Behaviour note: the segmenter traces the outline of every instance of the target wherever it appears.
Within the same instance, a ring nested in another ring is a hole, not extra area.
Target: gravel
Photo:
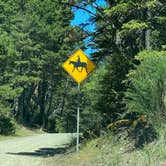
[[[44,158],[48,158],[48,157],[61,154],[61,155],[65,153],[67,148],[67,145],[71,142],[74,137],[74,134],[67,134],[63,133],[65,134],[43,134],[32,136],[17,138],[7,140],[3,141],[0,141],[0,166],[48,166],[42,162]]]

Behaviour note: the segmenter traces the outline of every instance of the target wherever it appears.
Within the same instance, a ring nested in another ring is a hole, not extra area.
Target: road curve
[[[64,134],[43,134],[32,136],[17,138],[12,139],[3,141],[0,141],[0,166],[47,166],[42,163],[43,158],[55,155],[64,153],[66,149],[66,144],[70,143],[74,137],[74,134],[68,134],[62,133]]]

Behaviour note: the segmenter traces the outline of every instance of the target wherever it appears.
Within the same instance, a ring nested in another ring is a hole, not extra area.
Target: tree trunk
[[[151,31],[152,30],[148,29],[147,30],[145,33],[145,47],[147,50],[151,50],[151,44],[150,42],[151,38],[150,40]],[[151,19],[151,13],[148,9],[147,14],[147,20]]]

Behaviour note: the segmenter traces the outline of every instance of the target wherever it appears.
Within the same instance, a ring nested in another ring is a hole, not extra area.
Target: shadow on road
[[[33,152],[25,152],[11,153],[9,152],[6,154],[17,155],[31,156],[34,157],[48,157],[60,154],[64,154],[67,153],[67,152],[69,148],[70,147],[59,147],[57,148],[41,148]]]

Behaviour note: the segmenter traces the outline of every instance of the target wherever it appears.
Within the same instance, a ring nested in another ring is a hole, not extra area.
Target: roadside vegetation
[[[79,1],[57,0],[34,0],[20,1],[10,0],[0,2],[0,8],[1,12],[0,19],[0,86],[0,135],[23,135],[28,132],[23,129],[23,134],[19,129],[17,124],[31,128],[43,128],[41,129],[48,132],[67,133],[76,133],[76,127],[77,87],[76,83],[64,72],[61,66],[64,61],[78,48],[85,49],[90,47],[94,49],[94,53],[92,53],[90,58],[97,64],[97,69],[86,81],[81,84],[80,107],[80,131],[83,135],[83,141],[91,142],[86,144],[78,155],[72,154],[68,156],[63,156],[67,162],[77,165],[83,164],[88,165],[123,165],[124,162],[127,165],[163,165],[165,156],[165,132],[164,128],[166,121],[166,5],[165,0],[146,0],[142,1],[134,0],[118,0],[104,1],[105,5],[98,5],[97,1],[91,0]],[[71,21],[74,17],[75,12],[80,9],[89,13],[91,17],[88,23],[77,26],[72,26]],[[85,27],[89,24],[95,24],[95,32],[88,31]],[[54,161],[54,159],[47,159],[47,163]],[[93,7],[94,13],[88,10]],[[83,43],[88,38],[89,42]]]
[[[166,130],[164,125],[163,127],[159,128],[158,131],[159,135],[157,139],[153,142],[149,144],[145,144],[143,148],[135,148],[133,139],[129,139],[126,134],[126,132],[122,132],[122,133],[116,135],[116,136],[109,132],[104,136],[95,139],[90,141],[84,145],[82,145],[82,147],[79,153],[77,154],[76,152],[69,154],[63,154],[57,155],[54,157],[50,157],[43,160],[43,164],[51,166],[59,165],[64,166],[69,166],[67,165],[74,166],[109,166],[134,166],[132,165],[139,166],[164,166],[166,161]]]

